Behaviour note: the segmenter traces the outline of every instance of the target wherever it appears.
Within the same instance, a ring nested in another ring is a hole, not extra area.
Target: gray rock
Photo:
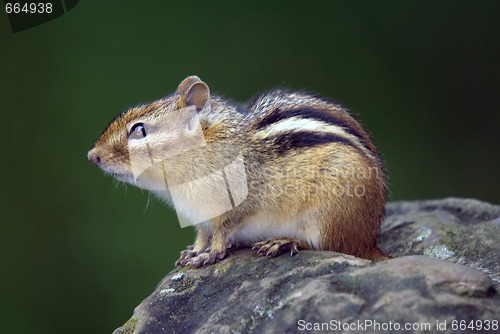
[[[453,333],[474,319],[476,328],[470,332],[478,333],[478,323],[492,327],[487,333],[497,332],[500,325],[500,298],[490,277],[499,280],[498,261],[500,207],[473,200],[447,199],[434,201],[390,203],[387,207],[388,215],[383,227],[381,247],[397,258],[374,264],[369,261],[333,252],[303,251],[293,257],[283,255],[276,258],[261,258],[248,249],[232,251],[226,259],[212,266],[197,270],[186,268],[174,270],[161,281],[154,292],[137,307],[131,319],[113,333],[286,333],[332,331],[355,333],[388,333],[396,330],[400,332]],[[406,324],[420,327],[407,330]]]
[[[386,218],[383,224],[380,245],[383,250],[395,257],[405,255],[425,255],[453,262],[467,265],[486,272],[494,281],[498,290],[500,286],[500,206],[493,205],[473,199],[463,199],[450,198],[441,200],[415,201],[404,201],[391,203],[386,206]]]

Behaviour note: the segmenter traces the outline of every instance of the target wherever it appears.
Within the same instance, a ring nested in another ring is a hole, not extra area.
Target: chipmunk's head
[[[191,76],[182,81],[175,93],[170,96],[150,104],[134,107],[117,116],[104,131],[99,139],[88,153],[88,159],[106,172],[111,173],[117,179],[150,190],[158,190],[165,186],[165,162],[175,161],[176,156],[188,150],[199,147],[205,143],[203,134],[197,113],[205,107],[210,97],[209,87],[196,76]]]

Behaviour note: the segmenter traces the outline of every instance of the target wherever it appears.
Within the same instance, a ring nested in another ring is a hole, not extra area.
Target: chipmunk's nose
[[[88,152],[88,159],[92,162],[98,166],[100,166],[101,162],[101,158],[94,149],[93,149]]]

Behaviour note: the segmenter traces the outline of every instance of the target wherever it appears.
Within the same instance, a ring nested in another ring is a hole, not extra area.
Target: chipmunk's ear
[[[200,111],[206,104],[209,98],[210,94],[208,86],[204,82],[196,82],[191,85],[185,92],[182,96],[180,100],[180,107],[184,107],[195,106],[197,111]]]
[[[197,76],[190,76],[186,78],[179,84],[179,85],[175,93],[180,95],[184,93],[191,85],[197,82],[201,82],[201,79]]]

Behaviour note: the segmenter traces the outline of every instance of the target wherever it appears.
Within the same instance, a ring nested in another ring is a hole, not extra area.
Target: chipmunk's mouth
[[[114,178],[120,181],[127,182],[129,180],[129,176],[127,174],[119,173],[114,173],[112,174]]]

